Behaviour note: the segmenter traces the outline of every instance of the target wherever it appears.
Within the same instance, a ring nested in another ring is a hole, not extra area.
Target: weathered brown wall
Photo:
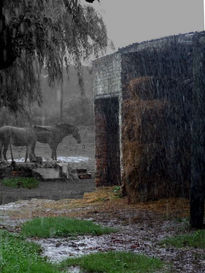
[[[192,85],[192,67],[191,46],[178,43],[175,39],[167,40],[166,44],[161,48],[151,48],[122,56],[122,94],[123,98],[122,113],[122,142],[123,164],[123,182],[126,190],[131,202],[144,201],[172,196],[181,196],[188,197],[189,193],[190,172],[191,156],[190,152],[191,140],[191,112],[190,112]]]

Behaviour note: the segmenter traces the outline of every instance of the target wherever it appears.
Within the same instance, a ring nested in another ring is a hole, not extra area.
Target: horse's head
[[[80,135],[79,130],[78,128],[72,125],[64,123],[59,123],[55,125],[57,126],[55,127],[57,127],[61,130],[65,132],[65,134],[71,134],[73,137],[74,138],[76,139],[77,143],[81,143],[81,139]]]
[[[81,143],[81,139],[79,131],[80,130],[76,127],[75,127],[72,133],[72,135],[76,140],[79,145]]]

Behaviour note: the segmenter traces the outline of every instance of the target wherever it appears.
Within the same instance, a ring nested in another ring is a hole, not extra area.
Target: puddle
[[[59,156],[58,158],[57,156],[57,160],[58,162],[71,163],[76,163],[87,162],[89,159],[89,157],[81,156],[73,156],[67,157],[63,156]],[[24,162],[25,158],[21,157],[22,158],[15,158],[14,161],[17,162]],[[43,160],[44,162],[48,161],[51,161],[51,159],[45,158],[43,156]],[[7,161],[11,162],[11,159],[10,159]]]
[[[54,200],[44,199],[39,199],[33,198],[30,200],[20,200],[15,202],[11,202],[6,204],[0,205],[0,214],[1,216],[1,211],[19,211],[20,208],[26,208],[24,207],[29,206],[29,208],[35,206],[39,206],[39,204],[44,203],[42,204],[52,203],[53,201]]]
[[[26,221],[28,221],[28,219],[22,219],[24,218],[18,219],[12,219],[11,215],[15,214],[15,212],[24,211],[30,206],[35,204],[37,200],[38,199],[32,199],[30,200],[22,200],[15,202],[11,202],[6,204],[0,205],[0,226],[15,228],[17,226],[18,226]],[[52,200],[43,200],[43,204],[44,203],[54,202]],[[30,212],[32,212],[32,209],[30,209]],[[38,202],[39,205],[40,201],[40,199]]]
[[[131,236],[121,233],[116,233],[114,234],[110,234],[98,236],[90,236],[92,235],[84,236],[79,236],[75,239],[64,238],[60,238],[38,239],[29,239],[29,241],[33,241],[41,246],[43,250],[42,255],[47,257],[51,262],[60,262],[65,259],[71,257],[77,257],[88,254],[98,252],[113,251],[117,250],[118,251],[135,250],[138,246],[138,242]]]
[[[9,211],[14,210],[16,210],[25,205],[24,203],[23,203],[12,202],[7,204],[1,205],[0,206],[0,211],[9,210]]]
[[[83,270],[79,267],[77,267],[71,266],[73,267],[69,267],[67,272],[65,273],[87,273],[85,271],[81,271]]]
[[[61,162],[70,163],[68,162],[75,163],[85,162],[89,160],[89,157],[79,156],[75,157],[73,156],[69,157],[59,156],[61,157],[57,157],[57,161]]]
[[[104,237],[96,237],[86,236],[81,237],[81,236],[76,239],[72,240],[68,238],[64,238],[58,239],[60,238],[40,239],[41,240],[32,239],[30,240],[39,243],[43,250],[42,255],[47,257],[51,262],[60,262],[65,259],[71,257],[77,257],[81,256],[85,254],[88,254],[99,251],[99,245],[101,249],[102,248],[105,240]]]
[[[15,219],[10,219],[10,217],[5,215],[6,216],[2,216],[1,214],[0,219],[0,226],[2,226],[12,228],[12,230],[17,226],[21,225],[23,223],[29,219],[20,219],[22,220],[18,219],[19,220]]]

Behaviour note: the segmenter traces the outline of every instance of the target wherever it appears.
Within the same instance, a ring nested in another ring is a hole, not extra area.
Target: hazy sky
[[[204,17],[203,0],[101,0],[100,5],[95,1],[94,6],[99,10],[103,17],[107,28],[109,37],[114,43],[116,48],[125,46],[133,43],[169,35],[203,30],[204,26]]]

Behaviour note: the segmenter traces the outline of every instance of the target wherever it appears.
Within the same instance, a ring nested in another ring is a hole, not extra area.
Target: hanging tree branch
[[[49,83],[51,84],[62,79],[62,75],[63,63],[68,67],[72,63],[79,69],[82,61],[92,55],[98,56],[98,53],[103,51],[107,46],[107,37],[106,28],[102,20],[91,5],[84,5],[78,0],[20,0],[18,1],[12,0],[10,1],[0,1],[0,8],[0,88],[1,92],[0,97],[0,106],[6,105],[11,109],[15,111],[22,108],[27,103],[36,100],[41,102],[40,79],[40,75],[42,68],[47,69]],[[90,3],[95,1],[84,0]]]

